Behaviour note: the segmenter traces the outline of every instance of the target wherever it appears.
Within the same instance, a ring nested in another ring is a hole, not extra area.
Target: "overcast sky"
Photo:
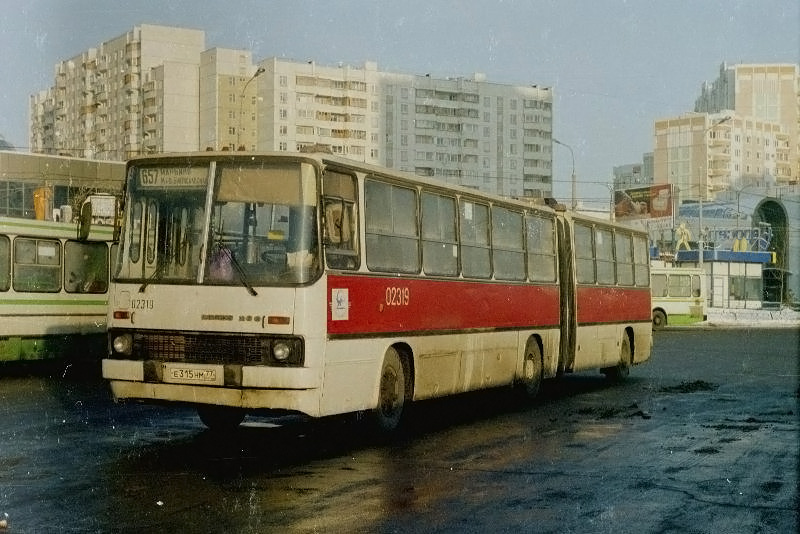
[[[379,70],[444,77],[486,73],[488,81],[520,85],[535,84],[554,87],[554,136],[574,149],[579,199],[607,198],[613,166],[641,161],[642,154],[652,150],[654,120],[691,111],[703,81],[716,79],[721,63],[797,63],[800,59],[800,3],[795,0],[387,0],[295,0],[291,1],[229,0],[206,7],[194,0],[27,0],[3,5],[0,14],[0,134],[20,150],[27,150],[28,96],[53,85],[55,64],[122,34],[139,24],[161,24],[203,29],[206,33],[206,47],[246,48],[252,50],[255,61],[274,56],[297,60],[315,60],[318,64],[363,66],[364,61],[377,61]],[[554,188],[556,196],[565,200],[569,194],[571,163],[568,149],[554,145]]]

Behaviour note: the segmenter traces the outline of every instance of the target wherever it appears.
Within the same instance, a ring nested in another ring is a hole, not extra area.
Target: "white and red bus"
[[[193,404],[207,427],[236,427],[247,413],[268,410],[299,412],[313,417],[368,411],[378,426],[389,431],[398,425],[406,402],[513,384],[534,397],[542,380],[568,372],[597,369],[616,379],[626,376],[631,366],[648,360],[652,346],[649,267],[646,234],[633,229],[446,184],[325,154],[203,152],[135,158],[129,162],[119,257],[112,281],[108,355],[102,369],[116,398]]]

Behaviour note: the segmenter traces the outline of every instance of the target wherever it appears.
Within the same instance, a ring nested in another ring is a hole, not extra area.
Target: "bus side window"
[[[607,229],[595,228],[595,253],[597,282],[600,284],[610,285],[616,283],[615,273],[613,235],[611,231]]]
[[[462,274],[464,277],[481,278],[487,279],[491,277],[491,265],[489,231],[489,205],[475,203],[467,200],[461,200],[459,204],[459,218],[461,265]]]
[[[617,267],[617,284],[625,286],[632,286],[634,283],[634,267],[632,253],[632,239],[630,235],[620,232],[615,232],[615,256]]]
[[[89,243],[69,241],[65,244],[64,256],[65,268],[65,290],[70,293],[106,293],[108,286],[108,246],[104,243]]]
[[[697,297],[701,297],[701,281],[699,275],[692,275],[692,296]]]
[[[421,213],[423,269],[426,274],[435,275],[456,276],[458,272],[458,262],[456,228],[456,209],[455,198],[424,192],[421,198]]]
[[[553,220],[544,218],[536,215],[532,215],[525,218],[528,261],[528,276],[531,281],[544,282],[552,282],[556,280],[556,256],[554,227]]]
[[[28,292],[58,292],[61,288],[61,243],[57,240],[34,239],[28,238],[15,238],[14,243],[14,268],[13,285],[15,291]]]
[[[365,245],[367,265],[370,270],[376,271],[406,273],[418,273],[420,268],[419,247],[419,236],[417,224],[417,195],[414,189],[390,184],[370,179],[365,182],[365,225],[366,241]]]
[[[7,291],[10,287],[10,242],[8,236],[0,236],[0,291]]]
[[[525,257],[522,225],[522,213],[517,212],[494,205],[491,210],[492,222],[492,242],[494,273],[496,280],[507,280],[520,281],[525,279]]]
[[[652,297],[665,297],[668,295],[667,290],[668,287],[667,282],[667,276],[664,274],[653,274],[651,284],[652,282]]]
[[[595,268],[593,250],[593,236],[592,227],[580,224],[575,224],[574,231],[577,283],[594,284],[596,281]]]
[[[635,285],[638,287],[648,287],[650,283],[649,266],[649,249],[646,237],[636,235],[633,240],[634,256],[634,265]]]

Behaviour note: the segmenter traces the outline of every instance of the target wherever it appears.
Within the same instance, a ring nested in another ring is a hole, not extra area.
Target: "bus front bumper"
[[[117,401],[126,399],[159,402],[174,402],[194,404],[210,404],[248,409],[267,409],[297,411],[312,416],[320,416],[319,399],[320,395],[319,376],[315,369],[301,368],[241,367],[241,385],[206,385],[186,383],[169,383],[161,381],[145,381],[145,366],[143,361],[104,359],[102,363],[103,378],[108,379],[113,396]]]

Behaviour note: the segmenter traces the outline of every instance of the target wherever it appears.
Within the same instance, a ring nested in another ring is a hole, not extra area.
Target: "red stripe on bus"
[[[592,287],[578,286],[577,291],[577,320],[579,324],[590,323],[610,323],[651,321],[651,298],[649,288],[599,287]]]
[[[495,328],[517,328],[559,325],[559,288],[554,285],[516,285],[500,283],[485,283],[454,280],[437,280],[355,275],[348,276],[334,275],[328,277],[328,333],[332,335],[410,332],[427,332]]]

